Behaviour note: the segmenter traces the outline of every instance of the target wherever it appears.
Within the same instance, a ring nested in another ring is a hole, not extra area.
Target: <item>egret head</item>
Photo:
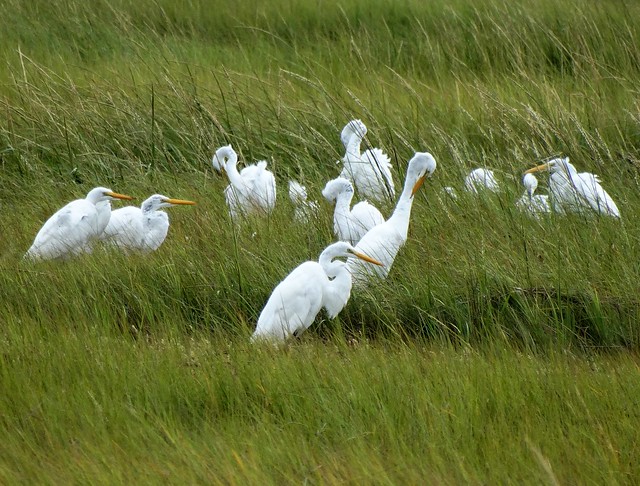
[[[336,201],[341,194],[345,194],[351,197],[353,196],[354,190],[352,183],[346,178],[339,177],[328,182],[322,192],[322,194],[328,201],[332,203]]]
[[[307,199],[307,192],[305,187],[298,182],[294,180],[289,180],[289,196],[291,200],[294,204],[300,204],[304,203]]]
[[[150,197],[143,202],[141,208],[143,212],[152,212],[164,207],[168,207],[178,205],[195,205],[196,203],[192,201],[186,200],[172,199],[160,194],[155,194]]]
[[[437,164],[435,159],[429,152],[416,152],[408,164],[406,180],[413,183],[411,194],[412,197],[417,192],[424,182],[425,178],[432,176],[436,169]]]
[[[367,132],[367,128],[361,120],[356,119],[347,123],[343,129],[341,133],[341,140],[345,148],[346,149],[352,136],[355,134],[362,140]]]
[[[320,256],[320,258],[327,257],[331,260],[338,257],[355,257],[364,261],[380,266],[384,266],[382,263],[375,259],[370,257],[359,251],[349,243],[343,241],[339,241],[327,247]]]
[[[574,166],[569,162],[569,157],[563,158],[555,158],[543,164],[537,166],[525,171],[525,174],[530,174],[541,171],[546,170],[552,173],[557,173],[559,172],[567,174],[572,174],[577,172]]]
[[[111,189],[103,187],[96,187],[87,193],[86,199],[94,203],[95,204],[102,201],[109,201],[115,199],[128,200],[132,200],[134,197],[113,192]]]
[[[538,185],[538,183],[537,179],[533,174],[529,173],[525,173],[522,181],[524,185],[529,196],[533,196],[534,193]]]
[[[226,163],[231,159],[235,159],[237,162],[237,153],[233,149],[231,145],[227,145],[220,148],[216,151],[212,158],[212,165],[215,170],[219,173],[224,173],[226,169]]]

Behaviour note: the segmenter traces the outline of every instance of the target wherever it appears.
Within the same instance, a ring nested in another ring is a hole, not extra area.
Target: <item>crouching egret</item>
[[[314,218],[316,218],[319,210],[318,202],[314,201],[309,201],[305,186],[294,180],[289,180],[289,197],[295,207],[294,214],[294,220],[299,223],[307,223]]]
[[[414,195],[422,185],[426,177],[432,175],[436,168],[436,161],[430,153],[424,152],[417,152],[409,162],[403,191],[392,215],[387,221],[374,227],[363,236],[355,247],[357,251],[368,255],[380,261],[383,265],[375,267],[367,263],[351,258],[347,259],[347,267],[357,284],[365,283],[370,276],[376,276],[380,278],[386,278],[390,269],[399,250],[407,240],[408,230]]]
[[[225,190],[225,197],[232,219],[237,220],[239,216],[255,213],[268,213],[274,208],[276,200],[276,186],[274,174],[266,169],[267,161],[260,161],[244,168],[238,173],[237,166],[238,158],[237,154],[230,145],[218,149],[212,159],[212,167],[220,172],[226,172],[230,183]]]
[[[478,168],[473,170],[466,176],[464,184],[466,191],[476,194],[483,190],[488,190],[492,192],[499,192],[499,184],[495,177],[494,172],[491,170],[482,168]]]
[[[620,218],[620,213],[615,203],[606,191],[601,187],[599,177],[591,173],[578,173],[575,167],[569,162],[569,158],[557,158],[528,170],[524,174],[529,174],[544,170],[550,171],[549,186],[551,201],[554,211],[563,214],[573,212],[593,211],[602,215]]]
[[[354,257],[376,265],[382,265],[378,261],[358,251],[347,242],[338,242],[329,246],[321,253],[318,261],[307,261],[295,268],[273,291],[259,317],[255,331],[252,336],[252,340],[265,339],[275,342],[282,342],[292,335],[297,335],[303,332],[312,324],[320,310],[324,307],[330,318],[334,318],[343,308],[349,299],[352,285],[352,278],[343,261],[333,259],[340,257]]]
[[[354,193],[354,189],[352,184],[349,180],[342,177],[339,177],[328,182],[322,192],[323,196],[331,203],[335,203],[335,207],[333,219],[334,227],[334,233],[339,240],[348,242],[355,245],[365,233],[375,226],[384,223],[385,219],[377,208],[366,201],[362,201],[353,206],[353,208],[350,207]]]
[[[361,120],[351,120],[343,129],[341,133],[341,139],[346,151],[342,160],[344,168],[339,176],[351,180],[362,198],[383,202],[395,199],[395,190],[391,170],[391,164],[388,155],[378,148],[369,149],[362,153],[360,147],[363,139],[367,132],[367,128]]]
[[[90,250],[91,241],[99,237],[104,228],[103,224],[107,209],[110,217],[110,205],[101,204],[100,210],[98,206],[100,203],[114,199],[132,200],[131,196],[116,193],[106,187],[96,187],[90,191],[85,198],[72,201],[52,215],[38,232],[32,245],[24,256],[35,259],[52,259],[71,256]]]
[[[547,195],[534,195],[538,185],[537,178],[532,174],[528,173],[524,175],[522,183],[525,187],[525,192],[520,199],[516,202],[516,206],[521,210],[526,212],[535,217],[541,216],[539,214],[549,213],[551,210]]]
[[[118,209],[112,212],[109,222],[102,235],[101,239],[114,244],[126,251],[135,251],[148,252],[158,249],[165,239],[169,228],[169,219],[167,213],[159,209],[179,205],[195,205],[195,202],[186,200],[172,199],[156,193],[144,201],[140,207],[129,206]]]

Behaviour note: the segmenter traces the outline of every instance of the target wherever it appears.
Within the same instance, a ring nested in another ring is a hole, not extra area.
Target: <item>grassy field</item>
[[[640,322],[640,175],[639,30],[640,5],[626,1],[505,2],[498,0],[312,2],[308,0],[246,1],[232,7],[222,1],[0,1],[0,438],[0,483],[204,483],[245,484],[578,483],[637,484]],[[292,225],[293,208],[287,197],[287,179],[297,178],[318,201],[325,182],[339,173],[340,129],[351,118],[361,118],[369,128],[367,143],[384,149],[393,159],[395,181],[402,182],[407,162],[415,151],[430,151],[439,167],[415,199],[409,238],[386,281],[354,295],[335,321],[321,317],[303,338],[277,351],[246,342],[272,289],[296,265],[319,254],[332,240],[330,207],[324,203],[315,225]],[[103,248],[71,261],[34,263],[21,260],[41,225],[55,210],[100,184],[136,197],[138,203],[153,193],[198,201],[197,207],[170,208],[171,228],[166,243],[154,255],[126,256]],[[596,172],[622,212],[622,221],[579,216],[530,219],[516,210],[522,172],[550,156],[567,155],[580,171]],[[238,229],[229,221],[222,192],[227,183],[209,166],[214,149],[230,142],[245,162],[267,159],[278,181],[277,209],[268,219],[247,221]],[[495,169],[504,190],[493,197],[446,199],[441,188],[449,185],[461,190],[465,173],[480,165]]]

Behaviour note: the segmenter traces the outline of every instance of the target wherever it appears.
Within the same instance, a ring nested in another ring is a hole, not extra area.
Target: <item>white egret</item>
[[[238,173],[237,166],[238,158],[237,154],[230,145],[218,149],[213,157],[212,162],[214,169],[227,174],[230,183],[225,190],[225,196],[231,216],[235,221],[240,216],[255,213],[268,213],[274,208],[276,200],[276,185],[273,173],[266,169],[267,161],[260,161],[244,168]]]
[[[498,181],[496,179],[493,171],[488,169],[478,168],[471,171],[465,178],[465,189],[471,193],[477,194],[482,190],[488,190],[492,192],[497,192],[500,190]]]
[[[389,156],[378,148],[369,149],[362,153],[360,147],[363,139],[367,132],[367,128],[361,120],[351,120],[343,129],[341,133],[341,140],[345,148],[345,155],[342,160],[343,164],[343,169],[340,176],[352,181],[362,198],[383,202],[395,199],[395,190],[391,170],[391,164]]]
[[[537,178],[532,174],[529,173],[524,175],[522,183],[525,187],[525,191],[521,198],[516,202],[516,206],[521,210],[526,212],[535,217],[538,217],[542,214],[551,212],[551,208],[547,195],[534,195],[538,185]]]
[[[550,173],[549,181],[550,199],[554,211],[562,214],[574,212],[594,211],[602,215],[620,218],[620,213],[615,203],[606,191],[601,187],[599,177],[591,173],[578,173],[575,167],[569,162],[569,158],[557,158],[526,171],[525,175],[548,169]]]
[[[317,216],[319,209],[318,203],[315,201],[309,201],[308,198],[306,187],[294,180],[289,180],[289,197],[295,207],[294,214],[294,220],[299,223],[307,223]]]
[[[116,193],[106,187],[96,187],[90,191],[85,198],[72,201],[52,215],[45,223],[36,236],[32,245],[24,256],[36,259],[52,259],[71,256],[90,250],[92,240],[98,238],[103,230],[104,211],[111,206],[102,205],[101,214],[96,206],[101,202],[113,199],[132,200],[131,196]]]
[[[343,308],[349,299],[352,285],[352,278],[343,261],[333,259],[340,257],[355,257],[376,265],[381,265],[381,263],[358,251],[347,242],[337,242],[329,246],[321,253],[318,261],[307,261],[298,266],[281,282],[276,286],[259,317],[252,340],[265,339],[275,342],[282,342],[292,335],[299,335],[312,324],[320,310],[324,307],[330,318],[334,318]]]
[[[366,201],[362,201],[353,206],[353,208],[350,207],[354,193],[354,189],[352,184],[349,180],[342,177],[339,177],[328,182],[322,192],[323,196],[331,203],[335,203],[335,207],[333,219],[334,227],[334,232],[338,239],[342,241],[346,241],[354,245],[359,241],[362,236],[375,226],[384,223],[385,219],[377,208]]]
[[[148,252],[158,249],[165,239],[169,228],[169,219],[167,213],[159,209],[179,205],[192,205],[197,204],[192,201],[169,198],[163,195],[155,194],[144,201],[140,207],[129,206],[118,209],[112,212],[109,222],[102,235],[101,239],[114,244],[126,251],[135,251]]]
[[[390,269],[399,250],[407,240],[410,217],[414,195],[422,185],[426,177],[432,175],[436,168],[436,161],[430,153],[424,152],[417,152],[409,162],[403,191],[392,215],[386,222],[376,226],[367,232],[360,240],[356,246],[356,250],[380,261],[384,266],[375,267],[352,258],[347,259],[347,266],[357,284],[364,283],[371,276],[376,276],[380,278],[386,278]]]

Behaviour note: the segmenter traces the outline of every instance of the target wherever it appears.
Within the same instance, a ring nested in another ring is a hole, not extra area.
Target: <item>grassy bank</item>
[[[640,136],[637,81],[640,68],[636,4],[624,2],[567,2],[433,1],[312,3],[308,1],[244,2],[232,9],[223,2],[25,2],[3,0],[0,22],[0,423],[0,482],[254,482],[374,483],[433,482],[578,482],[637,483],[635,424],[639,305],[638,174]],[[293,209],[286,195],[287,180],[296,177],[316,200],[327,180],[339,174],[340,130],[350,118],[361,118],[369,128],[367,145],[382,147],[391,156],[398,184],[414,151],[430,151],[439,168],[416,197],[409,238],[386,281],[354,295],[335,322],[322,317],[302,340],[279,353],[245,344],[272,289],[291,269],[332,243],[331,208],[323,204],[318,220],[309,226],[291,224]],[[138,204],[154,192],[198,201],[195,207],[170,209],[171,228],[166,243],[155,254],[129,257],[104,248],[71,261],[34,264],[21,259],[41,225],[59,207],[100,184],[137,197]],[[531,219],[516,210],[521,172],[552,155],[567,155],[580,171],[596,172],[622,212],[622,221],[578,216]],[[276,211],[267,219],[231,225],[222,192],[227,183],[209,167],[214,149],[230,142],[247,163],[266,158],[279,183]],[[504,190],[498,195],[477,199],[461,193],[463,176],[478,165],[495,169]],[[451,184],[462,194],[456,202],[443,197],[442,188]]]

